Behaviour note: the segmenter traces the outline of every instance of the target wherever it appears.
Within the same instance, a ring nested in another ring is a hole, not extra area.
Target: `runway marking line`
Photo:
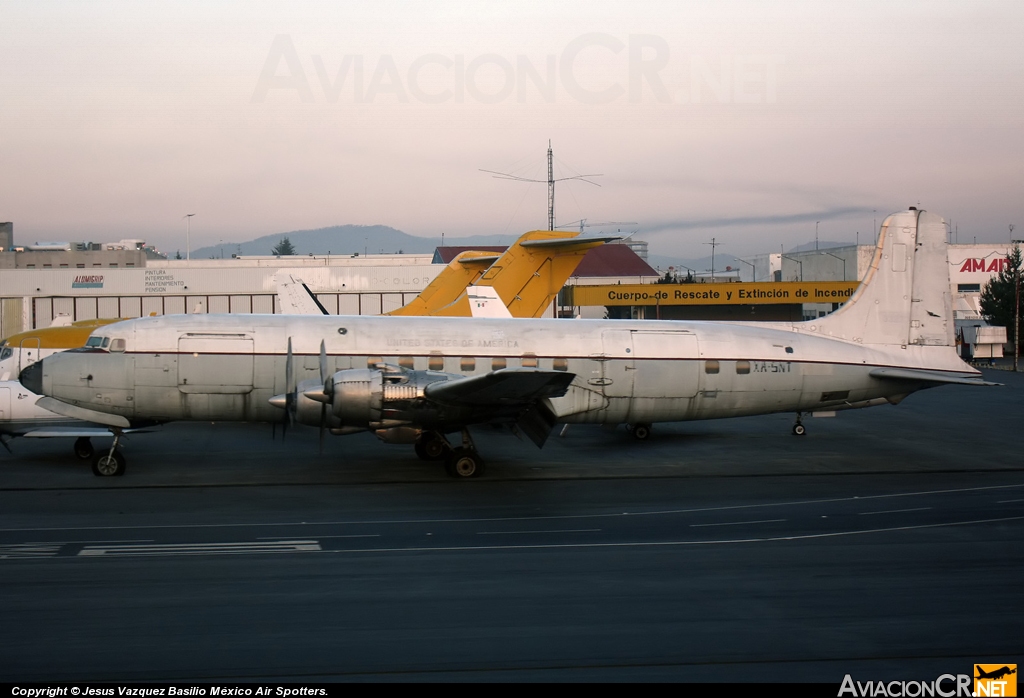
[[[319,552],[323,550],[317,540],[300,540],[296,541],[278,540],[279,541],[255,542],[213,543],[181,543],[142,545],[87,546],[78,553],[78,557],[119,556],[197,555],[226,554],[243,554],[297,552]]]
[[[931,507],[919,507],[921,508],[916,508],[892,510],[861,512],[857,515],[871,515],[880,514],[901,513],[930,510],[933,508]]]
[[[959,526],[963,526],[1024,520],[1024,516],[998,518],[870,529],[858,531],[841,531],[828,533],[770,537],[715,540],[663,541],[656,542],[533,544],[481,546],[451,546],[395,548],[328,550],[322,552],[329,553],[395,553],[418,552],[462,552],[496,550],[531,550],[585,548],[627,548],[701,546],[793,541],[830,538]]]
[[[512,531],[482,531],[476,532],[476,535],[506,535],[529,534],[571,533],[584,532],[599,532],[603,529],[565,529],[561,530],[534,530]]]
[[[730,522],[712,523],[696,524],[690,524],[690,527],[706,527],[729,526],[735,525],[756,524],[767,523],[784,522],[788,519],[772,519],[768,520],[759,520]]]
[[[313,522],[255,522],[208,524],[179,524],[102,526],[60,527],[0,528],[0,533],[24,532],[120,530],[162,530],[185,529],[247,528],[281,526],[386,525],[424,523],[467,523],[611,518],[627,516],[654,516],[723,511],[730,511],[789,506],[797,506],[894,498],[1024,488],[1023,484],[1016,484],[905,492],[888,494],[843,497],[710,507],[703,507],[663,510],[546,516],[493,517],[448,519],[416,519],[327,521]]]

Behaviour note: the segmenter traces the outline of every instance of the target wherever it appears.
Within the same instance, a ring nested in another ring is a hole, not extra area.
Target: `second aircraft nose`
[[[37,361],[20,372],[19,380],[24,387],[33,393],[42,394],[42,361]]]

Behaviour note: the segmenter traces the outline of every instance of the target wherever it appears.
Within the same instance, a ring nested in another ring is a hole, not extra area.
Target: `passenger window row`
[[[494,357],[489,359],[484,357],[460,357],[458,371],[463,372],[473,372],[478,369],[483,370],[495,371],[507,368],[509,363],[507,357]],[[427,357],[426,368],[432,371],[445,371],[445,357],[439,354],[432,354]],[[543,368],[541,359],[531,353],[526,353],[521,357],[520,366],[527,368]],[[401,368],[412,370],[416,368],[416,356],[399,356],[396,361]],[[568,371],[568,360],[564,358],[552,358],[550,367],[552,371]],[[381,363],[386,363],[385,358],[380,356],[369,356],[367,360],[367,366],[371,368]],[[386,362],[393,362],[394,358],[390,356]]]

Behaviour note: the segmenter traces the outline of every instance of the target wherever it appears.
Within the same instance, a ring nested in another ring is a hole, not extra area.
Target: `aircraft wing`
[[[514,418],[516,427],[539,447],[543,445],[556,422],[556,417],[547,403],[546,399],[564,396],[576,375],[571,373],[519,368],[515,369],[503,369],[486,374],[430,384],[425,389],[425,396],[438,403],[463,407],[475,407],[482,411],[491,411]]]
[[[111,436],[110,429],[97,427],[93,428],[85,427],[76,428],[72,427],[41,427],[20,435],[24,438],[83,438],[106,436]],[[149,433],[150,430],[142,429],[126,429],[122,432],[126,434],[133,433]]]
[[[441,404],[502,407],[516,405],[526,405],[547,398],[562,397],[565,393],[576,374],[525,368],[513,368],[494,371],[486,374],[430,384],[425,389],[425,396]]]
[[[900,368],[877,368],[869,372],[871,376],[877,378],[899,380],[907,380],[939,384],[954,384],[978,386],[1001,386],[1001,383],[988,382],[980,379],[961,374],[949,374],[941,372],[920,369]]]

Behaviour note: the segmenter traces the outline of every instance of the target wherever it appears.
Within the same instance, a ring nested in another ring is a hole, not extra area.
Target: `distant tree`
[[[279,256],[291,255],[295,255],[296,251],[288,237],[283,237],[279,243],[272,250],[272,254]]]
[[[1022,265],[1022,253],[1020,247],[1015,245],[1006,258],[1007,262],[998,274],[990,279],[982,291],[980,302],[982,316],[991,324],[1008,328],[1008,337],[1012,342],[1014,323],[1014,313],[1016,305],[1016,286],[1024,272]],[[1024,328],[1024,311],[1020,318],[1021,327]],[[1017,347],[1018,356],[1021,352]]]
[[[175,259],[180,260],[182,259],[182,256],[180,254],[180,250],[176,251]]]

